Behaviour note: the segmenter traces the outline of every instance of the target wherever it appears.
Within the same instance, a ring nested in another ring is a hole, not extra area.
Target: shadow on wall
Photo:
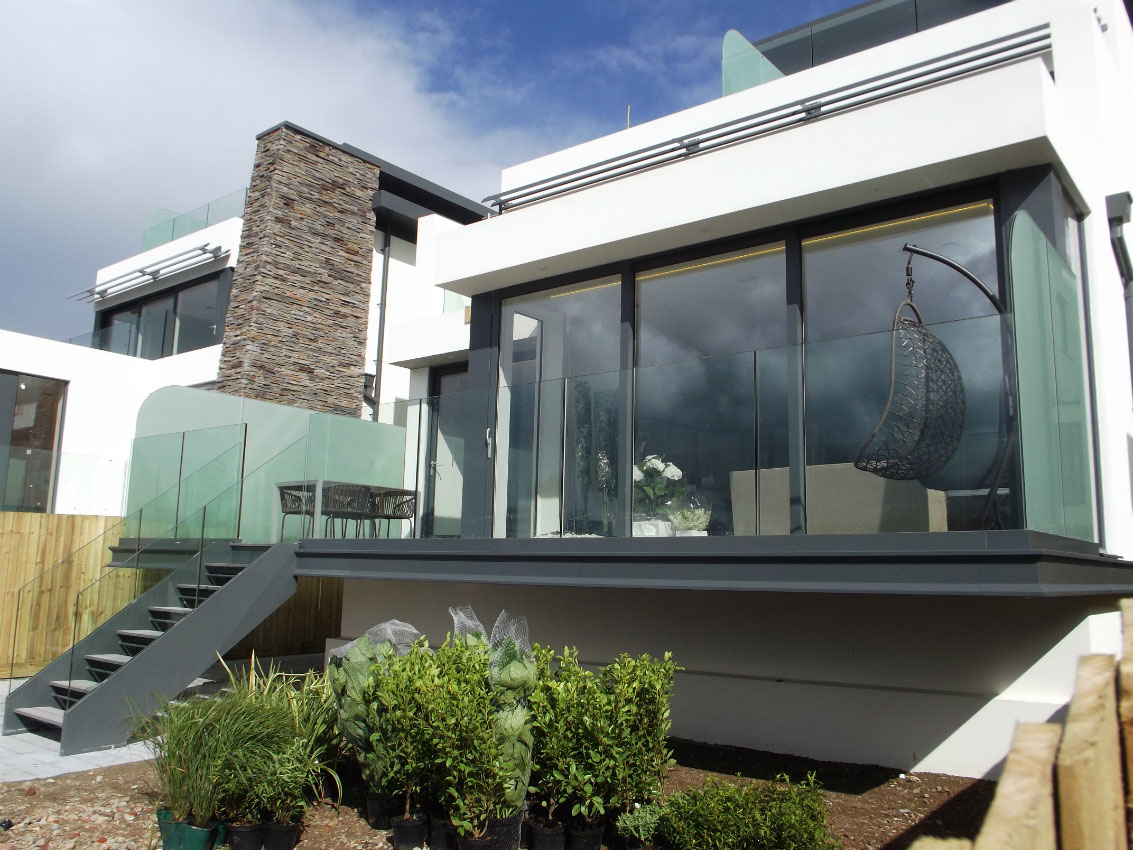
[[[348,636],[390,617],[404,618],[428,634],[443,635],[448,629],[446,605],[469,603],[479,611],[507,610],[527,615],[533,640],[550,647],[577,646],[584,663],[603,664],[621,652],[658,655],[670,649],[685,670],[675,682],[672,711],[674,737],[832,761],[977,777],[997,775],[1017,722],[1046,722],[1062,708],[1072,692],[1078,655],[1115,649],[1098,636],[1119,638],[1118,616],[1110,603],[1071,598],[1045,599],[840,595],[526,587],[441,583],[356,581],[344,594],[343,629]]]

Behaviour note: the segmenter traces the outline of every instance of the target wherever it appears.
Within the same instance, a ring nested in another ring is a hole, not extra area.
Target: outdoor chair
[[[279,491],[282,517],[280,534],[282,539],[285,535],[286,523],[289,516],[298,515],[301,519],[300,537],[304,537],[307,531],[309,517],[313,532],[314,517],[313,502],[310,492],[300,487],[279,486]]]
[[[393,490],[391,491],[377,491],[372,494],[372,520],[375,536],[379,536],[380,524],[383,519],[386,523],[386,538],[390,535],[390,520],[407,520],[410,524],[410,538],[414,533],[414,525],[416,509],[416,494],[403,491]]]
[[[337,520],[340,524],[342,537],[346,537],[346,530],[349,522],[355,522],[355,537],[360,537],[363,522],[371,519],[370,501],[371,489],[368,485],[352,484],[329,484],[324,486],[322,512],[324,520],[324,534],[328,537],[334,537],[334,525]]]

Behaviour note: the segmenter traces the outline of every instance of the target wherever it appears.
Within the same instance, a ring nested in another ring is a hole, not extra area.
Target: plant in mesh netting
[[[390,661],[406,653],[421,635],[414,627],[400,621],[391,620],[374,627],[358,639],[332,651],[327,670],[327,680],[337,705],[339,726],[343,736],[355,752],[364,777],[371,790],[378,790],[383,784],[384,765],[381,756],[373,749],[370,711],[377,679],[389,665]]]

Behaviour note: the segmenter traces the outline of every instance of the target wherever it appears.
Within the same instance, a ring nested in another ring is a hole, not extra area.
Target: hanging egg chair
[[[912,301],[913,289],[910,254],[907,276],[908,298],[897,307],[892,326],[889,394],[884,412],[869,438],[859,451],[854,463],[856,468],[890,480],[922,480],[939,472],[953,456],[962,437],[966,411],[966,403],[962,377],[957,363],[944,343],[926,327],[920,312]]]

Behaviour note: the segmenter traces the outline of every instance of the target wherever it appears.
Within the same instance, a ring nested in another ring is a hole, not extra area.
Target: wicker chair
[[[313,532],[314,516],[312,495],[309,490],[299,487],[280,486],[279,491],[282,517],[280,533],[281,539],[285,536],[286,523],[289,516],[298,515],[301,519],[300,538],[306,535],[309,517]]]
[[[414,536],[414,525],[416,510],[416,493],[398,490],[372,492],[371,517],[371,522],[375,523],[374,532],[376,537],[382,520],[386,521],[386,537],[389,537],[391,520],[407,520],[410,524],[410,537]]]
[[[350,521],[355,521],[355,537],[359,537],[363,522],[373,519],[370,508],[371,488],[366,485],[354,484],[335,484],[324,486],[322,510],[324,521],[324,534],[328,537],[334,537],[333,531],[335,521],[341,522],[341,536],[346,537],[346,529]]]

